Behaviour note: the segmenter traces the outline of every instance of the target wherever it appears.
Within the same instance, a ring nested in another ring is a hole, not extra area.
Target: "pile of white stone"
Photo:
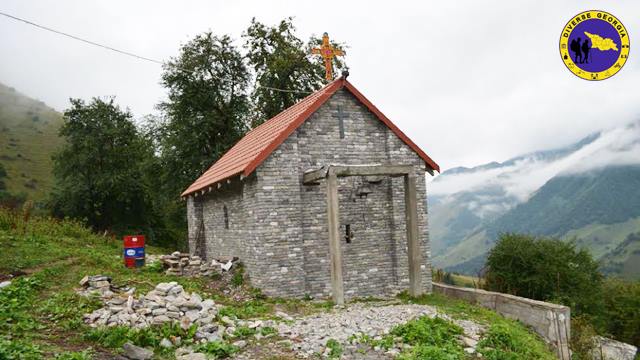
[[[149,256],[149,262],[160,261],[164,268],[167,275],[188,276],[196,277],[205,276],[209,276],[231,270],[239,258],[229,257],[214,259],[207,261],[196,255],[191,255],[187,253],[182,253],[177,251],[169,255],[162,255],[158,257]]]
[[[150,292],[135,299],[133,295],[116,295],[106,300],[104,307],[84,316],[85,322],[93,327],[124,325],[139,328],[171,322],[179,322],[181,327],[186,330],[196,323],[198,328],[196,338],[208,341],[219,340],[227,329],[223,326],[216,325],[215,320],[219,306],[211,299],[204,300],[196,293],[189,293],[184,291],[183,287],[175,282],[160,283]]]
[[[443,314],[439,314],[434,307],[422,305],[397,305],[375,306],[356,304],[341,310],[336,310],[326,313],[322,313],[298,319],[293,322],[278,323],[277,328],[280,335],[291,339],[292,348],[303,357],[308,357],[318,353],[326,355],[331,351],[327,346],[328,340],[332,339],[342,344],[344,351],[344,359],[357,358],[367,349],[359,345],[359,339],[365,335],[375,340],[379,340],[389,333],[392,328],[421,316],[442,317],[455,323],[463,328],[465,334],[460,337],[460,341],[464,346],[467,353],[475,353],[475,348],[485,328],[471,321],[451,319]],[[394,358],[408,345],[402,343],[400,338],[397,342],[391,349],[376,348],[366,354],[366,358],[377,359]]]
[[[94,275],[92,276],[86,276],[81,279],[79,283],[82,289],[79,293],[86,296],[97,295],[105,298],[109,298],[117,294],[132,295],[136,288],[123,287],[119,287],[112,284],[112,280],[110,277],[102,275]]]

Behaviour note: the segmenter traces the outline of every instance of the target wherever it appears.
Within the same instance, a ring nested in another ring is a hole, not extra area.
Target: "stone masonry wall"
[[[243,243],[244,243],[244,233],[247,228],[245,219],[247,218],[242,198],[243,188],[243,184],[236,180],[206,195],[203,202],[203,218],[205,226],[206,239],[205,258],[210,259],[217,256],[237,256],[243,259],[245,254]],[[228,217],[228,230],[225,226],[224,210],[226,206]]]
[[[275,211],[269,206],[268,218],[262,222],[277,228],[287,223],[287,242],[283,241],[282,232],[266,227],[267,231],[262,233],[264,245],[282,252],[265,251],[265,264],[280,263],[295,267],[297,274],[271,278],[267,273],[277,271],[276,266],[260,275],[260,284],[269,294],[282,295],[283,281],[286,286],[286,295],[324,297],[331,296],[325,180],[318,185],[302,185],[303,171],[329,164],[403,164],[414,165],[417,185],[419,227],[424,261],[423,281],[427,291],[431,290],[429,250],[426,214],[426,193],[423,161],[347,91],[341,89],[293,134],[258,168],[257,175],[260,189],[279,190],[274,194],[263,191],[258,197],[268,201],[260,203],[273,205],[280,201],[285,202]],[[408,288],[408,263],[404,203],[404,184],[402,178],[365,179],[361,177],[339,178],[340,234],[344,237],[346,224],[350,224],[354,237],[350,244],[342,241],[345,298],[387,295]],[[348,116],[344,121],[345,139],[340,138],[338,121],[334,116],[339,105]],[[372,191],[366,198],[354,196],[356,188],[364,184]]]

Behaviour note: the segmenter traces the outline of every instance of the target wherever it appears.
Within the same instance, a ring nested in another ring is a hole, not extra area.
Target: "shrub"
[[[598,264],[586,250],[578,250],[573,241],[565,242],[552,238],[543,238],[519,234],[508,233],[501,235],[495,246],[490,252],[487,259],[486,286],[489,290],[512,294],[538,300],[557,302],[570,306],[575,314],[598,313],[602,306],[601,293],[602,276],[598,270]]]
[[[236,287],[241,287],[244,283],[244,267],[240,264],[235,270],[231,280],[231,284]]]
[[[619,279],[607,279],[604,283],[603,287],[604,301],[605,305],[603,311],[595,315],[595,322],[602,329],[605,334],[610,335],[618,340],[632,344],[636,346],[640,346],[640,281],[627,281]]]
[[[584,317],[579,316],[571,319],[571,339],[570,345],[572,352],[572,359],[577,360],[592,360],[591,352],[593,351],[596,345],[594,341],[594,336],[597,335],[595,330],[588,319]]]

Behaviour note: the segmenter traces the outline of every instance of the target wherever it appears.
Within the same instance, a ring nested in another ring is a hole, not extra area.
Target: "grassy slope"
[[[564,237],[569,239],[576,238],[577,245],[589,249],[593,256],[598,260],[615,249],[626,239],[628,235],[636,232],[640,232],[640,216],[624,222],[611,224],[592,224],[576,230],[569,231]]]
[[[57,135],[62,122],[61,115],[41,102],[30,98],[19,93],[10,87],[0,84],[0,162],[6,167],[8,174],[7,182],[8,190],[12,193],[18,193],[25,192],[31,200],[41,200],[45,198],[52,186],[52,166],[51,157],[53,153],[63,141]]]
[[[11,286],[0,291],[0,359],[5,351],[23,351],[17,358],[23,359],[49,357],[65,354],[61,359],[112,358],[123,341],[157,341],[173,330],[164,328],[149,331],[143,334],[129,332],[123,328],[110,328],[102,332],[93,331],[82,323],[82,315],[102,306],[99,301],[84,298],[75,293],[78,282],[84,275],[102,274],[112,276],[114,283],[138,287],[137,294],[146,293],[158,282],[177,281],[188,291],[195,291],[226,306],[220,313],[241,318],[269,318],[277,309],[294,314],[306,314],[330,308],[330,302],[273,299],[265,298],[257,292],[245,287],[246,296],[239,301],[233,290],[230,296],[223,291],[230,289],[213,286],[211,280],[167,276],[152,267],[137,269],[127,269],[122,266],[120,241],[93,234],[78,224],[70,221],[58,222],[40,218],[31,219],[25,223],[22,217],[0,210],[0,277],[16,271],[25,271],[27,275],[15,278]],[[426,296],[419,299],[402,298],[406,303],[415,301],[436,306],[456,317],[471,318],[484,323],[505,326],[516,335],[516,340],[536,349],[536,353],[545,355],[533,358],[551,358],[542,341],[518,323],[503,318],[491,312],[470,305],[436,296]],[[173,358],[172,352],[156,347],[157,359]],[[257,343],[251,339],[249,348],[263,348],[265,341],[277,341],[277,337]],[[170,250],[148,247],[147,253],[165,253]],[[33,358],[25,355],[33,344],[39,348],[32,352]]]

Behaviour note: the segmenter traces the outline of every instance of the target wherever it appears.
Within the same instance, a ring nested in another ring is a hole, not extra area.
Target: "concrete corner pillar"
[[[416,180],[414,174],[406,174],[404,178],[405,206],[406,226],[409,264],[409,292],[411,296],[418,296],[424,293],[421,273],[422,255],[420,249],[420,241],[418,227],[417,200],[416,187]]]
[[[344,304],[343,280],[342,271],[342,257],[339,233],[339,214],[338,191],[337,175],[330,170],[327,179],[327,199],[328,221],[329,241],[331,264],[331,280],[333,300],[338,305]]]

